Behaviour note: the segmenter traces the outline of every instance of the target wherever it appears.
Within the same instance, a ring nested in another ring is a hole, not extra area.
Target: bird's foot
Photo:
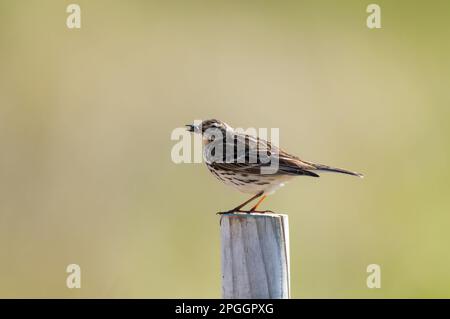
[[[257,213],[261,214],[270,213],[275,214],[273,211],[269,210],[257,211],[259,210],[252,210],[254,211],[249,211],[246,213]]]
[[[239,210],[235,210],[233,209],[228,211],[222,212],[218,212],[215,214],[220,215],[228,214],[243,213],[252,213],[249,211]]]
[[[275,214],[273,211],[269,210],[260,211],[256,210],[230,210],[228,211],[215,213],[218,215],[230,214],[243,213],[251,214],[252,213],[256,213],[260,214],[269,213]]]

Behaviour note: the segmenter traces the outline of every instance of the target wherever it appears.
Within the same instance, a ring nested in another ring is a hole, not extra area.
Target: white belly
[[[230,172],[213,170],[212,168],[208,166],[209,169],[213,175],[227,185],[231,186],[240,191],[244,193],[252,194],[256,194],[262,191],[267,195],[274,193],[277,189],[283,186],[289,180],[294,176],[288,175],[277,175],[273,174],[261,175],[257,175],[242,173],[235,174]]]

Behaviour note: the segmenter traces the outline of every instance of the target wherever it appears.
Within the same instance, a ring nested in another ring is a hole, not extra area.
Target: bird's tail
[[[362,178],[364,177],[364,175],[359,173],[343,169],[332,167],[325,165],[312,163],[308,163],[311,165],[318,171],[328,172],[332,172],[345,174],[355,176]]]

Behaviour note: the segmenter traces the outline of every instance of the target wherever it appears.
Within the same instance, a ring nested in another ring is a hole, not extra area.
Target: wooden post
[[[220,223],[221,235],[222,277],[222,298],[233,299],[237,298],[246,299],[258,298],[265,299],[290,298],[289,241],[288,216],[279,214],[240,214],[222,214]]]

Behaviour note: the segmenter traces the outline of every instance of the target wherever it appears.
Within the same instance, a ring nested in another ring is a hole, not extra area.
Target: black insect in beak
[[[196,132],[198,131],[198,127],[195,125],[189,124],[184,126],[188,127],[187,128],[187,131],[192,132]]]

